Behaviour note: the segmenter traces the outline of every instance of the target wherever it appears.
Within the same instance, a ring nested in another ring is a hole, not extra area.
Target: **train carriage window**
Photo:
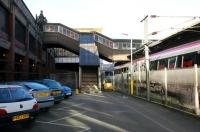
[[[169,62],[168,69],[174,69],[175,67],[176,57],[171,57],[173,58],[169,58]]]
[[[191,54],[186,54],[182,57],[184,57],[183,60],[183,67],[192,67],[194,65],[195,59],[195,53],[189,53]]]
[[[196,57],[197,63],[197,65],[200,66],[200,51],[198,51],[197,54],[197,59]]]
[[[150,70],[157,70],[157,67],[158,61],[151,61],[150,64]]]
[[[167,59],[161,59],[163,60],[159,60],[159,68],[158,69],[160,70],[165,68],[166,66],[167,68],[168,63]]]
[[[182,56],[177,56],[176,67],[177,68],[181,68],[182,66]]]

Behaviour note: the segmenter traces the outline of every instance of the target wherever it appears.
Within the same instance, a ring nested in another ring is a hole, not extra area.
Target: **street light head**
[[[151,15],[150,18],[155,18],[159,16],[156,15]]]
[[[157,32],[152,32],[151,35],[155,35],[159,33]]]
[[[122,35],[129,36],[127,33],[121,33]]]

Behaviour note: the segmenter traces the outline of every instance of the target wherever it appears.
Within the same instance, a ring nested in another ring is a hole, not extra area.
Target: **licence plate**
[[[52,91],[53,95],[61,94],[61,91],[53,91],[53,93]]]
[[[66,95],[71,95],[71,93],[66,93]]]
[[[41,97],[48,96],[48,93],[44,92],[45,93],[37,93],[37,96]]]
[[[12,118],[13,123],[15,121],[26,119],[29,118],[29,114],[24,114],[20,115],[14,116]]]

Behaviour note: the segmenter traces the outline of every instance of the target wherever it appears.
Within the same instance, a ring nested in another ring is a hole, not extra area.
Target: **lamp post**
[[[149,63],[149,47],[147,46],[148,40],[148,20],[147,22],[148,18],[148,15],[144,17],[140,22],[144,22],[144,39],[143,44],[145,48],[145,59],[146,73],[146,81],[147,95],[147,100],[150,101],[150,78],[149,74],[150,76]]]
[[[133,51],[132,42],[133,44],[132,39],[129,35],[129,34],[122,33],[122,35],[124,35],[130,37],[129,40],[130,38],[131,43],[130,44],[131,56],[131,60],[130,73],[131,77],[130,82],[130,95],[133,95],[133,55],[132,57],[133,52],[132,49]]]

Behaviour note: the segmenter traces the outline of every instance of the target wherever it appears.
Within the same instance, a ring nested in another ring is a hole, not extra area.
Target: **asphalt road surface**
[[[54,107],[47,112],[41,112],[37,118],[36,122],[32,128],[27,130],[19,127],[11,130],[11,131],[16,132],[80,132],[127,132],[125,131],[134,132],[200,132],[200,119],[172,110],[163,107],[155,104],[146,102],[142,100],[130,97],[125,96],[118,93],[111,92],[107,92],[96,95],[90,95],[86,94],[74,95],[71,97],[54,106]]]

